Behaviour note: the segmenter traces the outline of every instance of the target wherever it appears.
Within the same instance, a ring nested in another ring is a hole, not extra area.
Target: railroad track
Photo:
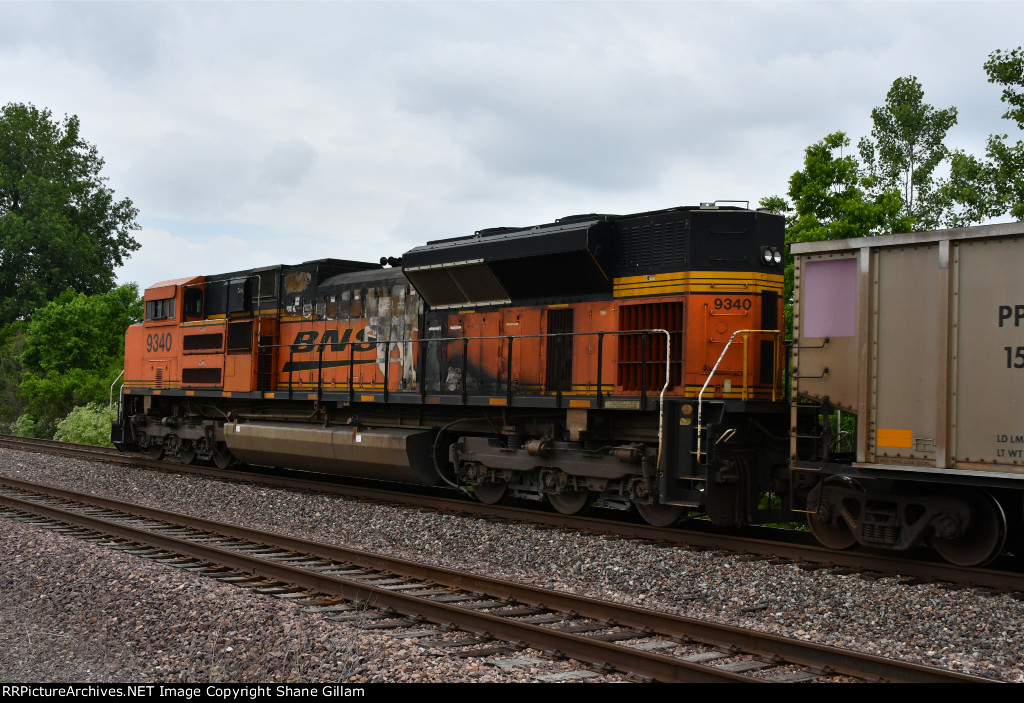
[[[999,591],[1024,593],[1024,578],[1019,563],[1004,563],[1006,568],[961,567],[929,558],[899,556],[891,553],[860,550],[837,551],[818,546],[808,534],[778,530],[778,537],[754,537],[747,535],[718,534],[703,529],[663,528],[583,515],[566,515],[535,509],[504,505],[485,505],[469,499],[461,500],[451,495],[437,496],[342,484],[315,478],[307,472],[255,472],[243,470],[223,470],[201,465],[187,465],[168,460],[158,461],[108,448],[0,435],[0,446],[27,451],[57,453],[84,459],[123,464],[275,486],[291,489],[324,492],[369,500],[392,502],[445,511],[456,511],[483,517],[523,521],[582,531],[592,531],[708,549],[722,550],[766,558],[789,560],[813,567],[827,567],[863,573],[892,574],[909,579],[935,581],[987,588]]]
[[[462,656],[489,656],[513,653],[527,647],[581,662],[602,671],[617,671],[653,681],[748,682],[831,680],[841,677],[855,680],[917,682],[982,682],[986,679],[709,622],[686,618],[339,547],[273,534],[10,479],[1,478],[0,500],[5,516],[69,527],[103,545],[191,569],[223,580],[309,601],[308,608],[342,619],[358,619],[366,629],[420,628],[432,622],[439,640],[420,643],[459,648]],[[466,634],[453,640],[441,637],[446,629]]]

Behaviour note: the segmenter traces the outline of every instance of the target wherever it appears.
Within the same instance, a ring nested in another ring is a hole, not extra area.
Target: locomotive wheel
[[[650,504],[634,503],[637,511],[644,521],[655,527],[667,527],[673,524],[683,517],[686,511],[685,507],[662,504]]]
[[[587,490],[557,493],[548,493],[547,497],[552,506],[561,514],[571,515],[580,512],[592,502],[592,496],[591,491]]]
[[[152,460],[160,460],[164,454],[164,449],[163,445],[157,444],[151,444],[142,451]]]
[[[223,444],[219,443],[215,445],[212,453],[214,462],[217,468],[224,470],[230,467],[234,462],[234,458],[229,449]]]
[[[474,493],[480,502],[488,505],[492,505],[501,501],[507,493],[508,488],[508,484],[504,482],[493,482],[480,484],[473,487]]]
[[[179,458],[182,464],[190,465],[194,463],[196,459],[196,450],[194,444],[190,441],[183,442],[183,445],[179,452]]]
[[[988,492],[972,489],[952,493],[968,504],[970,511],[970,522],[958,537],[947,539],[936,536],[931,537],[931,543],[944,559],[959,566],[977,566],[986,564],[999,556],[1005,546],[1007,534],[1007,519],[1000,503]]]

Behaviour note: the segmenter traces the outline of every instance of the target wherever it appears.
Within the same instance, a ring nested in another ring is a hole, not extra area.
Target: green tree
[[[4,431],[24,412],[25,400],[20,390],[22,369],[20,358],[25,348],[24,336],[26,323],[19,321],[0,328],[0,431]]]
[[[59,123],[51,119],[51,111],[24,104],[10,103],[0,109],[0,325],[28,316],[66,289],[87,294],[102,294],[114,288],[114,271],[139,245],[130,232],[140,228],[136,221],[138,212],[129,199],[117,200],[100,172],[104,164],[96,149],[81,138],[79,118],[71,115]]]
[[[106,404],[110,387],[123,368],[124,334],[127,327],[141,319],[143,306],[135,284],[128,284],[102,295],[89,296],[68,291],[34,313],[25,333],[25,350],[21,357],[23,368],[21,390],[27,401],[26,413],[51,435],[59,419],[67,415],[74,407],[94,403]]]
[[[788,194],[793,204],[778,196],[763,198],[759,203],[770,210],[787,216],[786,239],[788,243],[851,238],[906,230],[910,219],[901,214],[902,202],[900,194],[893,189],[874,196],[869,194],[862,167],[855,155],[848,153],[850,141],[844,132],[835,132],[805,149],[803,168],[790,177]],[[785,291],[787,331],[792,329],[793,258],[787,251],[785,273]]]
[[[966,227],[1005,214],[1007,207],[998,194],[996,184],[999,179],[999,170],[990,159],[980,159],[959,149],[951,155],[949,176],[938,184],[934,198],[947,204],[938,224],[950,227]],[[992,146],[990,137],[990,154]]]
[[[1018,220],[1024,220],[1024,142],[1018,139],[1015,144],[1007,142],[1007,135],[991,135],[988,141],[987,152],[990,161],[988,165],[994,173],[992,181],[996,208],[1002,207]],[[1008,107],[1002,118],[1014,121],[1020,130],[1024,130],[1024,48],[1020,47],[1010,51],[995,50],[984,65],[990,83],[994,83],[1003,87],[1001,99]]]
[[[885,105],[872,111],[872,136],[859,141],[858,150],[863,162],[847,152],[851,142],[843,132],[834,132],[805,150],[803,168],[790,178],[788,194],[793,204],[778,195],[762,198],[759,205],[786,217],[786,242],[826,240],[927,229],[942,226],[962,227],[1009,213],[1024,221],[1024,142],[1008,143],[1006,135],[990,136],[985,159],[958,150],[951,153],[943,143],[949,129],[956,124],[956,107],[937,110],[924,102],[923,90],[915,77],[897,78],[888,92]],[[1012,120],[1024,131],[1024,47],[1006,52],[995,50],[984,65],[990,82],[1003,86],[1002,100],[1009,107],[1002,117]],[[785,278],[787,329],[791,330],[793,275],[792,257],[787,252]],[[937,168],[948,159],[949,177],[937,177]]]
[[[948,215],[943,223],[950,226],[964,226],[1008,214],[1020,220],[1024,220],[1024,141],[1010,142],[1006,134],[988,136],[985,157],[976,157],[958,149],[952,156],[949,178],[942,183],[937,196],[952,205]],[[990,83],[995,83],[1004,87],[1001,98],[1008,108],[1002,117],[1014,122],[1024,131],[1024,49],[1018,48],[1011,51],[995,50],[984,65]]]
[[[908,218],[901,215],[902,203],[899,193],[894,190],[881,191],[876,194],[869,192],[870,181],[862,176],[863,169],[854,155],[846,152],[851,142],[844,132],[835,132],[805,149],[804,168],[791,176],[788,194],[793,202],[795,213],[788,235],[789,241],[812,241],[840,239],[901,231],[909,224]]]
[[[1001,100],[1009,107],[1002,117],[1016,122],[1019,128],[1024,130],[1024,46],[1010,51],[995,50],[984,65],[990,83],[995,83],[1004,87]]]
[[[887,94],[885,104],[872,110],[872,138],[862,138],[858,145],[865,169],[865,184],[870,194],[877,198],[891,191],[898,191],[902,198],[902,212],[910,230],[935,229],[947,216],[952,204],[942,194],[934,178],[936,168],[950,157],[950,153],[944,142],[947,132],[958,120],[955,106],[939,110],[924,102],[924,89],[914,76],[896,78]]]

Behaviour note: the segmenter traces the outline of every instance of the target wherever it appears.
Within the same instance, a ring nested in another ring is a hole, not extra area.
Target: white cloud
[[[721,198],[750,199],[783,193],[807,146],[832,131],[847,130],[854,142],[870,130],[870,115],[897,76],[918,75],[930,104],[960,109],[960,123],[950,134],[950,144],[978,151],[989,133],[1007,131],[998,89],[987,83],[981,66],[990,51],[1021,45],[1024,5],[1010,2],[920,2],[216,3],[0,3],[0,77],[5,99],[81,116],[84,137],[98,147],[117,196],[131,198],[141,210],[143,249],[130,259],[120,277],[142,283],[185,275],[326,257],[369,259],[398,254],[425,241],[496,225],[536,223],[577,212],[633,212]]]
[[[124,283],[135,281],[142,290],[162,281],[189,276],[241,270],[267,264],[265,256],[252,246],[254,242],[223,234],[219,234],[197,240],[174,235],[162,229],[144,227],[134,235],[142,246],[131,257],[124,268],[120,271],[119,282]]]

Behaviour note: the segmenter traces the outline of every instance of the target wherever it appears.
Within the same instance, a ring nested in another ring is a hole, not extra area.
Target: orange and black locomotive
[[[547,501],[566,514],[594,505],[635,509],[652,524],[669,524],[687,512],[705,513],[719,526],[752,523],[759,499],[786,478],[789,416],[784,393],[783,300],[783,218],[759,210],[704,204],[629,215],[581,215],[533,227],[502,227],[426,244],[376,264],[330,259],[165,281],[145,290],[145,321],[128,329],[121,411],[112,431],[116,445],[158,457],[169,453],[183,461],[210,460],[223,468],[237,461],[417,484],[452,484],[493,503],[509,495]]]
[[[925,542],[954,564],[975,565],[1024,550],[1024,306],[1018,282],[1024,244],[1024,224],[1015,223],[794,245],[793,342],[783,343],[783,217],[715,203],[628,215],[582,215],[532,227],[494,228],[421,246],[376,264],[330,259],[167,281],[145,290],[145,321],[128,329],[121,409],[111,433],[116,445],[158,457],[289,467],[403,483],[452,485],[490,504],[508,496],[545,501],[566,514],[594,505],[635,510],[651,524],[666,525],[694,513],[721,527],[806,518],[814,536],[827,547],[903,551]]]

